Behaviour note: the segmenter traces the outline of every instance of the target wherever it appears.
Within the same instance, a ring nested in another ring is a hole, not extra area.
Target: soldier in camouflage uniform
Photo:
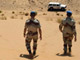
[[[24,29],[24,37],[26,37],[26,46],[28,51],[31,56],[33,55],[33,57],[36,53],[37,47],[38,33],[38,30],[40,35],[40,40],[42,40],[42,34],[40,22],[36,19],[35,18],[35,17],[37,13],[34,11],[33,10],[30,14],[31,18],[27,20],[26,21]],[[32,40],[33,38],[33,54],[31,50],[30,44]],[[27,35],[26,33],[27,30]]]
[[[71,51],[72,43],[73,35],[75,38],[75,43],[77,39],[76,38],[76,33],[75,22],[73,18],[71,18],[72,14],[72,12],[71,11],[67,11],[67,17],[63,20],[62,21],[60,25],[59,26],[60,31],[63,33],[63,37],[64,45],[64,54],[67,54],[67,47],[69,47],[68,50],[70,55],[71,55]]]

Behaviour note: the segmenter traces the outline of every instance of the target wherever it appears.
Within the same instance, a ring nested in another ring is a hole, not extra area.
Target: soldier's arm
[[[40,40],[42,40],[42,30],[43,29],[39,28]]]
[[[42,40],[42,31],[41,26],[39,20],[38,21],[38,29],[40,36],[40,40]]]
[[[24,38],[27,30],[27,28],[26,24],[25,22],[24,30],[23,34],[24,36]]]
[[[62,33],[63,29],[62,31],[63,25],[62,21],[61,24],[59,25],[59,29]]]
[[[26,28],[24,28],[24,31],[23,36],[25,37],[26,32]]]
[[[77,34],[75,32],[75,43],[77,40]]]
[[[75,22],[73,26],[73,27],[75,39],[75,43],[77,40],[77,36],[76,27]]]

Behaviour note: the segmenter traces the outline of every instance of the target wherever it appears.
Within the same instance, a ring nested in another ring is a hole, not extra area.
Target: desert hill
[[[32,10],[43,11],[47,11],[48,3],[51,2],[60,2],[60,3],[68,5],[67,6],[67,10],[72,10],[79,13],[80,7],[80,0],[0,0],[0,10]]]

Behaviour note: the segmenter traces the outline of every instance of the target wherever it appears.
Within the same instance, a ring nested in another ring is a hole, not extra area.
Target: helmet
[[[67,14],[72,14],[72,11],[67,11]]]
[[[30,15],[34,14],[37,15],[37,12],[33,11],[32,12],[31,10]]]
[[[72,12],[71,11],[67,11],[67,15],[68,17],[72,16]]]

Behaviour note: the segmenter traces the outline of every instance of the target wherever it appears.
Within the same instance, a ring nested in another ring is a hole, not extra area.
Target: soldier
[[[74,19],[70,16],[72,16],[72,12],[71,11],[67,11],[67,17],[63,20],[62,21],[60,25],[59,26],[60,31],[63,33],[63,37],[64,45],[64,54],[67,54],[67,48],[68,46],[69,55],[71,55],[72,40],[74,36],[76,38],[74,39],[76,43],[77,40],[76,35],[76,28]]]
[[[26,47],[30,55],[31,56],[35,56],[37,48],[37,44],[38,36],[38,30],[40,35],[40,40],[42,40],[42,34],[40,22],[34,17],[38,14],[34,11],[30,11],[32,12],[30,14],[31,18],[27,20],[26,21],[24,29],[24,37],[26,37]],[[33,38],[33,53],[32,53],[30,45],[31,42]],[[27,30],[27,35],[26,33]]]

